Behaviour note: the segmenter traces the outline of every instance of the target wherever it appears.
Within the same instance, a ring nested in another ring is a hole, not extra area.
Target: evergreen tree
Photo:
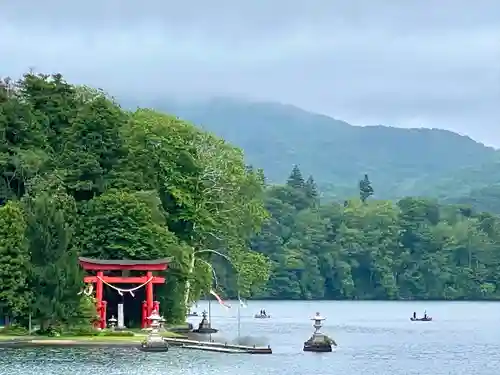
[[[359,181],[359,186],[360,198],[363,203],[366,202],[367,199],[374,194],[374,190],[369,179],[367,174],[365,174],[363,179]]]
[[[29,260],[27,244],[25,237],[25,232],[26,224],[23,215],[22,209],[18,203],[10,201],[0,208],[0,257],[1,261],[0,272],[0,313],[6,316],[15,317],[22,316],[26,311],[28,306],[29,294],[27,286],[27,276],[29,272]]]
[[[304,187],[307,198],[311,201],[311,205],[314,206],[316,203],[319,197],[317,186],[312,175],[310,175],[306,181]]]
[[[83,277],[82,272],[79,268],[77,254],[72,241],[76,216],[76,205],[74,199],[61,191],[45,191],[33,197],[29,197],[25,200],[27,215],[27,233],[30,244],[31,263],[32,267],[30,281],[30,286],[33,293],[32,310],[34,317],[40,321],[42,330],[47,329],[50,324],[64,322],[69,323],[78,315],[81,301],[78,294],[83,285]]]
[[[301,172],[298,166],[299,165],[294,165],[294,166],[289,177],[287,181],[287,185],[293,188],[298,189],[302,189],[305,187],[305,183]]]

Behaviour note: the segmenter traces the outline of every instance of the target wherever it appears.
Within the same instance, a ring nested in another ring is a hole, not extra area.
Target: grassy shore
[[[0,334],[0,342],[3,341],[7,341],[23,339],[32,339],[35,337],[33,336],[22,336],[6,335]]]
[[[148,334],[140,332],[142,333],[136,333],[132,336],[122,336],[102,335],[86,336],[62,335],[53,337],[28,335],[18,335],[0,334],[0,342],[11,341],[21,341],[66,342],[86,342],[90,343],[94,342],[117,343],[138,343],[145,339]],[[161,333],[164,338],[182,338],[185,336],[172,332],[166,331]]]

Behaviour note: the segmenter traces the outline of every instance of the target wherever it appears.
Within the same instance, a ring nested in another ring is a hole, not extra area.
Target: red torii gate
[[[84,283],[96,283],[96,307],[99,318],[98,327],[102,329],[106,328],[107,316],[106,318],[107,302],[103,300],[103,287],[104,283],[115,284],[145,284],[146,288],[146,301],[143,301],[142,308],[142,328],[148,327],[149,323],[147,318],[155,310],[159,311],[159,302],[154,301],[153,292],[153,284],[162,284],[166,282],[164,277],[153,276],[153,271],[162,271],[167,269],[172,258],[168,258],[153,260],[104,260],[81,257],[79,257],[79,263],[85,271],[96,271],[96,276],[88,276],[84,277]],[[113,277],[104,275],[104,271],[125,271],[123,270],[146,271],[146,275],[138,277]]]

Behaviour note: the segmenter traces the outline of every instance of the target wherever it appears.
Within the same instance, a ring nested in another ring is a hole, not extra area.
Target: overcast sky
[[[57,0],[0,0],[0,75],[17,76],[31,67],[40,72],[62,72],[70,81],[100,86],[117,97],[132,94],[142,97],[164,95],[228,96],[233,95],[287,103],[361,125],[380,124],[408,127],[441,127],[467,134],[487,144],[500,146],[500,0],[197,0],[170,1],[152,0],[93,0],[79,1]]]

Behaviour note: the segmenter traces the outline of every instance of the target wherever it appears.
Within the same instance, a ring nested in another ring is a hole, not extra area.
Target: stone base
[[[209,327],[200,327],[197,329],[192,331],[195,333],[202,334],[211,334],[219,332],[217,331],[219,330]]]
[[[194,328],[192,323],[186,323],[184,326],[172,327],[168,330],[175,333],[177,333],[186,334],[192,332]]]
[[[144,343],[139,347],[139,350],[146,352],[168,352],[169,349],[168,345],[155,345],[151,346]]]
[[[164,340],[161,336],[156,334],[152,334],[147,337],[141,344],[140,348],[138,348],[142,351],[151,352],[165,352],[169,350],[169,346],[168,342]]]
[[[332,347],[331,345],[326,343],[318,344],[314,344],[306,342],[304,344],[303,351],[308,352],[332,352]]]
[[[218,332],[218,330],[211,327],[211,323],[208,320],[205,315],[197,327],[199,328],[193,331],[194,333],[205,334],[210,334]]]
[[[321,333],[314,333],[312,337],[304,343],[303,351],[314,352],[332,352],[332,344],[336,346],[335,341],[327,336]]]

